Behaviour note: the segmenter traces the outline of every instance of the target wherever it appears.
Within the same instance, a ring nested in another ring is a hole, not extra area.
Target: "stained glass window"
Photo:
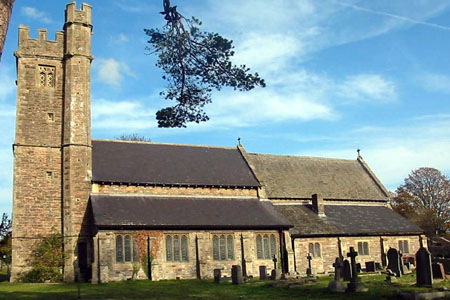
[[[116,238],[116,262],[123,262],[123,247],[122,236],[118,235]]]

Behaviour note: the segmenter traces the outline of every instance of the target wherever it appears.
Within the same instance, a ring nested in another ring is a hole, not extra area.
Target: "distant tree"
[[[227,86],[242,91],[248,91],[257,86],[265,87],[265,81],[259,77],[258,73],[253,74],[249,73],[250,69],[243,65],[237,66],[232,64],[230,59],[234,54],[232,42],[217,33],[204,32],[199,29],[201,21],[194,17],[187,19],[177,11],[177,6],[171,6],[169,0],[163,0],[164,11],[160,12],[168,23],[160,29],[143,29],[150,38],[147,50],[159,56],[156,65],[164,71],[163,79],[169,83],[166,88],[161,94],[167,100],[177,101],[176,105],[159,110],[156,114],[159,127],[186,127],[186,123],[207,121],[209,118],[203,110],[204,105],[211,102],[211,95],[212,89],[220,89]]]
[[[124,134],[118,137],[117,139],[121,140],[130,141],[136,141],[151,142],[151,139],[144,136],[139,135],[136,133],[132,134]]]
[[[429,235],[433,235],[439,232],[445,232],[450,222],[450,180],[438,170],[433,168],[421,168],[411,172],[407,178],[405,178],[404,183],[397,188],[396,195],[393,199],[392,203],[394,210],[413,221],[424,229]]]
[[[4,44],[6,39],[6,36],[10,20],[10,18],[14,2],[14,0],[0,0],[0,62],[2,56]]]
[[[3,213],[0,223],[0,240],[6,236],[11,232],[11,221],[6,213]]]

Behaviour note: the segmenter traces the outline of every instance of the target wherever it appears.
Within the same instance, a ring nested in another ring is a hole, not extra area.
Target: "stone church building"
[[[90,67],[93,57],[90,50],[92,30],[91,6],[84,4],[78,10],[74,2],[66,6],[64,30],[57,32],[55,40],[47,40],[47,30],[39,29],[38,39],[29,39],[29,27],[19,26],[19,47],[15,54],[17,61],[17,113],[14,152],[13,246],[12,281],[18,280],[23,272],[28,270],[31,251],[38,240],[53,233],[61,233],[64,238],[65,265],[63,271],[65,281],[79,280],[101,282],[138,278],[165,279],[212,278],[214,269],[221,268],[224,275],[230,275],[231,265],[240,265],[247,276],[259,276],[259,266],[264,265],[270,270],[274,267],[273,256],[277,258],[277,267],[286,273],[304,275],[308,266],[307,255],[311,253],[313,273],[326,273],[332,270],[332,264],[337,255],[345,256],[351,246],[359,251],[358,262],[374,261],[386,266],[386,252],[391,247],[401,249],[405,255],[416,253],[423,230],[393,212],[389,205],[389,193],[361,157],[350,160],[247,153],[241,145],[232,148],[91,139]]]

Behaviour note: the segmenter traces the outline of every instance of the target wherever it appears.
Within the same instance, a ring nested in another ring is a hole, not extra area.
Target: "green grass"
[[[81,298],[96,299],[219,299],[223,300],[234,299],[282,299],[349,299],[349,294],[329,294],[326,289],[331,277],[322,277],[315,283],[293,288],[289,288],[285,286],[273,287],[268,286],[269,281],[262,282],[257,280],[237,286],[228,283],[216,284],[209,280],[175,280],[154,282],[146,281],[129,281],[110,283],[98,285],[80,284]],[[60,299],[69,300],[78,298],[78,284],[31,284],[0,282],[0,299]],[[416,278],[412,275],[403,276],[396,284],[388,284],[384,282],[384,275],[363,277],[363,281],[369,289],[369,293],[357,294],[352,294],[350,299],[391,299],[394,290],[415,290],[425,291],[429,289],[413,287]],[[446,281],[435,284],[435,287],[450,286],[450,282]]]

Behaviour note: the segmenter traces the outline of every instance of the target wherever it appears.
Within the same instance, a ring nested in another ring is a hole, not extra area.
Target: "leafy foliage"
[[[22,282],[43,282],[47,281],[54,282],[58,282],[62,281],[62,268],[64,264],[63,241],[62,235],[58,233],[53,234],[44,238],[35,244],[32,252],[30,264],[32,269],[22,277]]]
[[[143,29],[150,38],[147,50],[158,55],[156,66],[162,69],[165,73],[163,77],[168,83],[167,87],[161,94],[167,100],[177,101],[176,105],[159,110],[156,114],[159,127],[186,127],[186,122],[194,122],[198,123],[210,119],[203,110],[206,104],[211,102],[211,93],[213,89],[219,90],[223,87],[231,87],[236,90],[247,91],[257,86],[265,87],[265,81],[259,77],[258,73],[250,74],[250,69],[243,65],[237,66],[232,64],[230,59],[234,54],[232,42],[217,33],[200,31],[201,21],[194,17],[187,19],[176,11],[176,6],[171,7],[169,0],[164,0],[164,12],[160,13],[166,16],[167,24],[160,29]]]
[[[124,134],[118,137],[119,140],[132,141],[136,141],[151,142],[151,139],[144,136],[139,135],[136,133],[132,134]]]
[[[6,236],[11,232],[11,220],[6,213],[3,213],[2,218],[0,222],[0,240]]]
[[[433,235],[439,232],[445,232],[447,227],[450,222],[450,180],[438,170],[433,168],[420,168],[411,172],[408,177],[404,179],[404,184],[398,187],[396,191],[396,195],[393,199],[393,207],[397,212],[413,221],[424,229],[428,235]]]

